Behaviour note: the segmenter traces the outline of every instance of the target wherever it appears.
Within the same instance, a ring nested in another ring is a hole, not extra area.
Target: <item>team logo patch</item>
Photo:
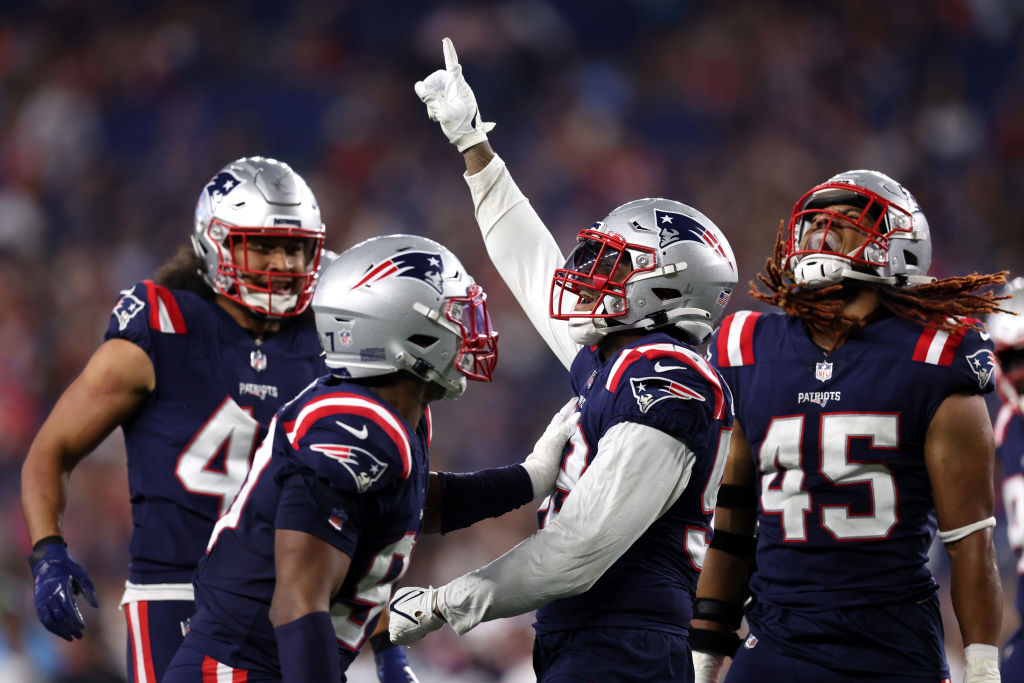
[[[335,444],[312,444],[309,449],[321,453],[340,464],[352,477],[359,492],[363,493],[378,480],[387,469],[387,464],[376,457],[367,450],[359,447]]]
[[[230,172],[226,171],[222,171],[215,176],[206,186],[204,191],[209,195],[212,206],[216,206],[222,198],[228,194],[243,182],[242,180]]]
[[[659,246],[663,248],[680,241],[689,241],[702,243],[710,247],[732,266],[731,260],[727,256],[720,242],[714,234],[694,219],[683,214],[659,210],[655,210],[655,217],[660,239]]]
[[[646,413],[654,404],[665,399],[678,399],[706,401],[702,395],[684,384],[662,377],[646,377],[644,378],[632,378],[630,381],[633,394],[642,413]]]
[[[982,349],[966,357],[968,363],[970,368],[975,375],[979,383],[979,387],[983,388],[989,384],[995,367],[993,353],[987,349]]]
[[[815,378],[820,381],[824,382],[832,378],[833,364],[827,360],[822,362],[817,362],[815,366]]]
[[[134,295],[134,289],[121,291],[121,296],[114,308],[112,313],[118,321],[119,331],[124,331],[132,318],[145,308],[144,302]]]
[[[354,289],[391,277],[404,277],[414,279],[424,283],[440,294],[442,290],[442,281],[443,263],[439,253],[421,252],[405,252],[395,255],[380,264],[372,266],[364,277],[351,288]]]

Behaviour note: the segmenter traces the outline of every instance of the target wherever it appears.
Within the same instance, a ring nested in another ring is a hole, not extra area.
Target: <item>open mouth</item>
[[[804,249],[815,251],[824,251],[841,252],[841,240],[839,236],[832,231],[820,230],[808,235]]]

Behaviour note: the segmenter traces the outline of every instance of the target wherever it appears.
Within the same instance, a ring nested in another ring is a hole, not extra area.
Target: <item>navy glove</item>
[[[410,666],[402,648],[391,642],[388,633],[384,632],[371,638],[371,645],[373,649],[379,683],[419,683],[419,679],[415,675]]]
[[[82,638],[82,630],[86,624],[74,598],[74,594],[81,594],[94,607],[98,607],[95,589],[83,568],[69,556],[64,540],[57,536],[44,538],[34,546],[29,562],[34,578],[34,600],[38,616],[42,624],[51,632],[69,641],[75,638]]]

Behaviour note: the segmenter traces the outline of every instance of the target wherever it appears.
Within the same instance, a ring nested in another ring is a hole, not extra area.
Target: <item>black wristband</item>
[[[375,655],[383,652],[387,650],[398,646],[397,644],[391,641],[389,632],[382,632],[370,637],[369,642]]]
[[[35,565],[39,562],[46,553],[46,547],[52,545],[59,545],[66,547],[67,545],[62,536],[58,535],[53,535],[42,538],[33,545],[31,553],[28,558],[30,568],[34,569]]]
[[[741,606],[726,601],[710,598],[698,598],[694,601],[693,618],[716,622],[722,624],[731,630],[739,629],[743,615],[743,610]]]
[[[724,632],[698,628],[691,628],[687,639],[693,651],[707,652],[732,658],[742,641],[735,632]]]
[[[737,556],[744,559],[750,559],[754,556],[756,548],[756,542],[753,536],[749,536],[720,530],[715,530],[711,541],[709,547]]]

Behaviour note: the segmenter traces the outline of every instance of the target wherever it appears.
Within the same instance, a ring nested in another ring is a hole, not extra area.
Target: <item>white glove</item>
[[[447,622],[435,612],[438,589],[431,587],[407,587],[399,590],[390,604],[389,613],[389,633],[392,642],[401,645],[407,645],[442,627]]]
[[[449,140],[461,152],[488,139],[486,133],[494,128],[494,123],[482,121],[477,103],[472,90],[464,78],[452,41],[446,37],[442,41],[446,69],[432,72],[424,81],[417,81],[414,86],[415,92],[426,105],[429,118],[440,123],[442,130]]]
[[[984,644],[970,644],[965,649],[964,683],[999,683],[1001,679],[999,667],[999,652],[996,646]]]
[[[533,489],[534,499],[549,495],[554,487],[561,466],[564,447],[577,425],[580,415],[575,411],[578,397],[573,397],[556,413],[535,445],[532,451],[521,464],[530,476]]]
[[[692,659],[695,675],[694,683],[719,683],[721,670],[724,664],[725,656],[701,651],[692,651]]]

